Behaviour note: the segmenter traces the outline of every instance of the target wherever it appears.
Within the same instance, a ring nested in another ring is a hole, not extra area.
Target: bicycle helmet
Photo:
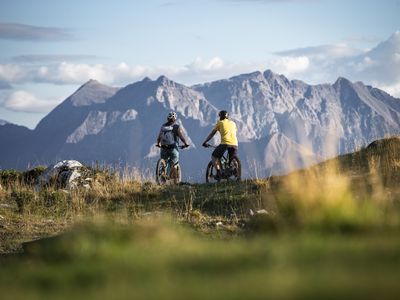
[[[220,111],[218,115],[219,115],[221,121],[222,120],[227,119],[228,117],[228,112],[224,110]]]
[[[168,120],[177,119],[177,114],[174,112],[172,111],[168,114],[167,119]]]

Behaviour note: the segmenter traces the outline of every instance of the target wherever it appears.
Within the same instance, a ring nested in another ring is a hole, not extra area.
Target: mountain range
[[[43,118],[34,130],[0,121],[0,168],[24,169],[30,166],[53,163],[65,159],[75,159],[87,164],[97,163],[119,169],[132,168],[140,172],[145,177],[151,177],[159,152],[154,146],[157,134],[169,111],[177,111],[178,121],[183,127],[192,147],[180,152],[184,180],[199,181],[204,177],[205,168],[210,158],[210,151],[200,146],[217,121],[218,111],[224,109],[230,112],[231,119],[235,121],[238,127],[239,151],[245,177],[261,177],[286,173],[336,155],[351,152],[385,136],[400,134],[400,100],[379,89],[340,77],[332,84],[310,85],[298,80],[292,80],[268,70],[264,72],[255,72],[199,85],[185,86],[162,76],[155,80],[147,78],[120,88],[106,86],[94,80],[90,80]]]

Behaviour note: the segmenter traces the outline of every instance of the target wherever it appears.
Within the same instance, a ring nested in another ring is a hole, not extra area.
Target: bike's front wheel
[[[213,161],[210,161],[207,167],[206,172],[206,182],[208,183],[219,182],[220,180],[221,179],[217,177],[217,171],[214,166],[212,162]]]
[[[157,161],[156,170],[156,182],[161,185],[166,183],[168,178],[167,171],[167,164],[165,160],[164,159],[160,159]]]

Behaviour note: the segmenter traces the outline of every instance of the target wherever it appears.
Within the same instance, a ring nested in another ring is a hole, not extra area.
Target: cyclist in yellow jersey
[[[212,138],[218,131],[221,136],[221,141],[220,145],[216,147],[212,154],[212,161],[214,166],[217,171],[217,176],[221,177],[220,159],[225,151],[228,150],[229,159],[230,159],[237,154],[238,144],[237,135],[236,137],[237,129],[236,124],[232,121],[228,119],[228,115],[227,111],[223,110],[219,112],[219,117],[220,119],[217,123],[214,128],[203,143],[203,147],[209,147],[208,141],[212,139]]]

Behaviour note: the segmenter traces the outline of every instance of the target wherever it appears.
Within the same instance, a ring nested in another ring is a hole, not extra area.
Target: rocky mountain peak
[[[152,80],[148,77],[147,76],[143,78],[142,81],[143,82],[152,82]]]
[[[353,83],[349,80],[346,78],[342,77],[338,77],[338,78],[333,85],[333,87],[337,90],[341,90],[347,88],[351,88],[353,85]]]
[[[255,71],[255,72],[244,74],[243,74],[236,76],[230,78],[230,80],[237,81],[249,80],[258,81],[264,81],[264,79],[263,74],[259,71]]]
[[[285,86],[287,87],[291,85],[291,83],[288,78],[287,79],[284,75],[280,75],[275,73],[270,70],[265,70],[267,71],[264,71],[263,75],[265,79],[269,84],[270,85],[278,84],[282,86],[282,87]]]
[[[275,80],[279,80],[281,77],[286,78],[282,75],[280,75],[275,73],[269,69],[264,71],[263,75],[266,80],[270,82]]]
[[[118,90],[93,80],[88,81],[64,102],[44,118],[32,134],[31,144],[23,148],[34,149],[21,160],[27,164],[35,159],[41,162],[53,161],[55,157],[71,157],[90,163],[94,160],[109,162],[121,161],[142,168],[154,168],[154,161],[145,161],[153,151],[155,138],[169,110],[175,110],[193,145],[200,145],[216,122],[218,110],[227,109],[238,126],[238,134],[243,162],[257,161],[260,169],[269,170],[266,174],[279,174],[315,161],[313,157],[320,159],[349,152],[388,134],[400,134],[400,100],[389,96],[378,89],[368,87],[361,83],[353,83],[341,76],[334,84],[312,85],[296,80],[289,81],[285,76],[267,70],[262,73],[258,71],[190,87],[175,82],[162,75],[154,81],[147,77]],[[202,177],[201,171],[209,158],[210,152],[192,147],[193,155],[182,163],[194,179]],[[12,163],[15,150],[8,147],[12,156],[6,156],[0,146],[0,163]],[[2,125],[4,139],[12,134]]]
[[[98,80],[94,79],[89,79],[85,84],[84,82],[83,86],[90,86],[101,85],[101,84]]]
[[[157,84],[165,86],[169,86],[174,85],[175,82],[167,78],[166,76],[162,75],[161,76],[157,78],[156,83],[157,81]]]
[[[112,87],[108,86],[101,83],[96,80],[91,79],[81,86],[75,93],[71,95],[68,99],[72,104],[74,106],[89,106],[93,104],[103,103],[109,98],[113,96],[120,88]]]

